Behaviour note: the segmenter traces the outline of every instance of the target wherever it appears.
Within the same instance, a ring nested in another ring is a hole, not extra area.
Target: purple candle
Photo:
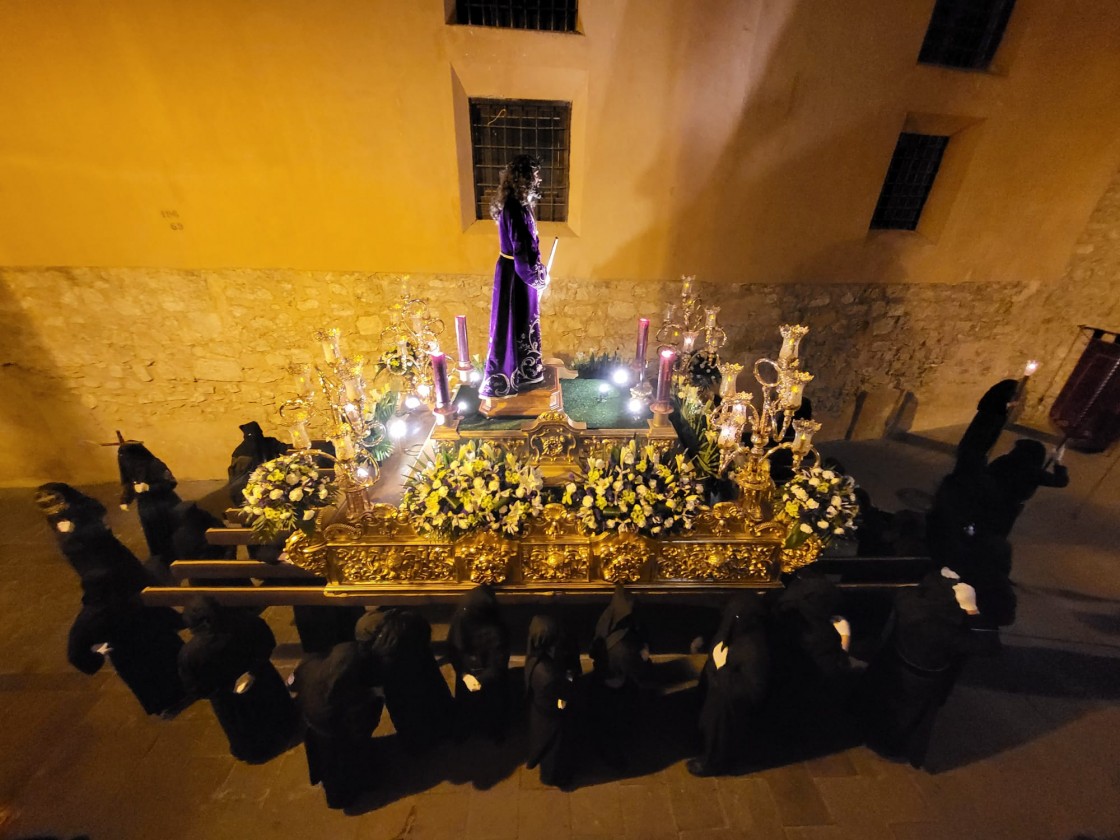
[[[456,315],[455,319],[457,339],[457,349],[459,366],[462,367],[469,365],[470,361],[466,317],[465,315]]]
[[[644,370],[646,359],[648,336],[650,322],[648,318],[639,318],[638,325],[637,345],[635,361],[639,370]]]
[[[435,387],[435,398],[436,408],[445,408],[450,404],[451,399],[447,371],[446,354],[439,352],[430,353]]]
[[[670,402],[670,392],[673,370],[677,354],[670,348],[665,348],[660,351],[660,359],[655,402],[662,406],[668,406]]]

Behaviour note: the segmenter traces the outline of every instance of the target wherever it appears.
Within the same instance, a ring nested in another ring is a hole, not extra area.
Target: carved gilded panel
[[[586,545],[546,545],[532,547],[523,553],[522,568],[522,576],[526,582],[549,581],[565,581],[588,580],[591,552],[590,547]]]
[[[647,563],[656,553],[650,541],[634,534],[610,534],[594,539],[594,553],[598,561],[600,575],[605,580],[611,582],[636,582],[642,579]]]
[[[449,546],[403,545],[385,545],[335,549],[334,557],[346,582],[401,582],[454,581],[456,577],[454,556]]]
[[[719,581],[769,581],[773,578],[775,546],[764,544],[741,544],[690,543],[686,544],[668,544],[662,548],[658,570],[659,578],[671,580]]]

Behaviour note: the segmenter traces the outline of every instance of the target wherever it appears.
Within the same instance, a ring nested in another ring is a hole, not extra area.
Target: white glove
[[[144,493],[150,489],[148,484],[143,482],[137,482],[133,485],[135,492],[140,493]]]
[[[233,689],[235,694],[244,694],[249,690],[255,681],[254,676],[248,672],[244,672],[237,680]]]
[[[481,684],[477,678],[473,675],[468,673],[463,676],[462,681],[469,691],[474,692],[480,690]]]
[[[93,646],[91,649],[93,652],[101,655],[106,656],[110,653],[112,649],[108,643],[103,643]]]
[[[644,645],[640,650],[639,654],[643,662],[648,662],[650,659],[650,653],[648,645]]]
[[[980,615],[980,611],[977,607],[977,590],[962,582],[953,586],[953,593],[956,597],[956,601],[964,611],[970,615]]]
[[[959,582],[953,586],[954,593],[958,604],[962,610],[971,615],[980,614],[977,606],[975,589],[970,585],[963,582]]]
[[[72,522],[68,520],[60,520],[56,525],[57,530],[62,533],[69,533],[74,530],[74,526]]]
[[[726,663],[728,655],[728,649],[724,643],[720,642],[712,649],[712,658],[717,670],[723,667]]]
[[[960,575],[948,567],[941,567],[940,573],[942,577],[956,581],[960,581]]]
[[[123,503],[119,506],[122,511],[128,511],[130,505]]]
[[[842,649],[847,651],[849,646],[851,633],[849,622],[842,616],[832,616],[832,623],[841,640]]]
[[[1066,450],[1066,444],[1064,443],[1055,449],[1052,459],[1056,464],[1061,464]]]
[[[557,708],[561,710],[565,709],[567,706],[567,702],[563,699],[558,699],[557,704]]]

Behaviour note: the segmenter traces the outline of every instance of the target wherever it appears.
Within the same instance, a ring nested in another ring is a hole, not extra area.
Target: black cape
[[[455,698],[461,734],[483,732],[498,741],[502,738],[509,716],[509,666],[510,652],[509,629],[502,619],[496,598],[488,586],[480,585],[463,596],[451,620],[448,636],[448,652],[456,677]],[[462,678],[469,674],[478,680],[481,687],[476,691],[469,691]]]
[[[528,636],[525,675],[530,717],[530,738],[527,767],[531,769],[539,764],[541,782],[548,785],[564,786],[570,783],[574,772],[573,733],[575,682],[581,672],[577,653],[573,655],[556,620],[549,616],[538,615],[531,620]],[[560,700],[566,705],[560,709]]]
[[[725,772],[732,769],[752,729],[752,718],[765,699],[769,678],[769,657],[764,626],[764,606],[759,596],[744,594],[735,597],[725,609],[720,627],[712,640],[713,651],[720,642],[728,648],[727,661],[721,669],[716,667],[713,657],[709,655],[702,674],[704,697],[699,719],[703,747],[700,762],[708,772]]]
[[[228,472],[228,489],[231,501],[236,507],[244,504],[244,492],[249,478],[254,470],[261,465],[280,456],[288,450],[288,446],[278,439],[265,435],[257,422],[251,421],[239,427],[243,435],[243,439],[232,452]]]
[[[168,565],[174,557],[172,541],[175,526],[173,510],[182,501],[175,491],[177,482],[168,467],[139,442],[123,443],[118,450],[118,462],[122,486],[121,503],[127,505],[136,500],[138,513],[150,556]],[[137,492],[134,485],[138,483],[148,484],[148,489],[143,492]]]
[[[1047,469],[1045,447],[1037,441],[1021,438],[1015,444],[1012,451],[994,460],[987,470],[997,489],[994,517],[994,532],[1004,537],[1008,536],[1027,502],[1041,486],[1061,488],[1069,484],[1068,471],[1065,466],[1056,463]]]
[[[422,616],[410,610],[392,608],[370,614],[358,623],[357,634],[361,642],[364,638],[370,652],[377,660],[382,671],[386,706],[399,736],[412,747],[427,747],[450,735],[454,720],[454,708],[452,696],[431,649],[431,627]],[[371,624],[376,624],[371,634],[362,631]]]
[[[975,620],[959,608],[952,587],[954,582],[934,572],[926,576],[918,587],[900,591],[896,597],[887,641],[883,649],[872,662],[866,678],[865,720],[868,745],[883,754],[906,757],[914,767],[921,767],[925,760],[936,715],[950,693],[965,656],[972,653],[993,652],[999,641],[995,633],[974,630]]]
[[[375,766],[373,733],[380,720],[384,704],[374,689],[378,681],[376,666],[357,642],[337,644],[327,655],[316,654],[306,657],[296,669],[293,682],[297,703],[306,724],[305,747],[311,785],[322,783],[329,808],[348,808],[360,794],[373,786]]]
[[[275,646],[274,635],[264,620],[243,610],[221,607],[213,598],[196,598],[183,612],[192,637],[179,653],[179,670],[185,687],[192,696],[209,699],[217,718],[228,738],[232,755],[243,762],[262,762],[281,752],[289,744],[297,719],[296,709],[284,683],[269,658]],[[238,681],[246,672],[252,676],[252,685],[241,694],[234,691]]]

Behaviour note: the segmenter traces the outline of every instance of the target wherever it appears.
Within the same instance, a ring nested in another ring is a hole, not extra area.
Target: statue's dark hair
[[[503,168],[499,178],[499,184],[490,200],[490,216],[497,221],[505,205],[512,196],[523,206],[528,206],[540,197],[536,184],[536,177],[540,170],[540,161],[534,157],[522,154],[517,156]]]

